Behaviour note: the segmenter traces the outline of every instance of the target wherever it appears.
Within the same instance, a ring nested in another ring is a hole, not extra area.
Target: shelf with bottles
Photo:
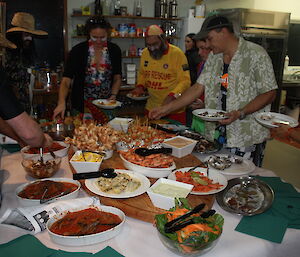
[[[105,18],[111,19],[109,18],[118,19],[129,19],[152,20],[162,20],[179,21],[183,19],[179,18],[172,18],[154,17],[146,17],[142,16],[124,15],[101,15]],[[71,17],[83,17],[87,18],[91,16],[92,15],[87,15],[79,14],[75,13],[77,14],[72,14]]]

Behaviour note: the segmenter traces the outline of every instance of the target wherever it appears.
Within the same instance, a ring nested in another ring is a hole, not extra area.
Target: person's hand
[[[227,117],[226,119],[222,120],[221,120],[218,122],[222,125],[228,125],[237,120],[237,118],[238,120],[241,114],[240,111],[236,110],[234,111],[232,111],[225,114]]]
[[[143,87],[137,87],[131,91],[130,92],[131,94],[137,96],[142,95],[146,92],[145,91]]]
[[[151,119],[160,119],[160,118],[165,116],[170,113],[168,106],[169,105],[164,105],[159,107],[153,108],[153,109],[149,111],[148,117]]]
[[[44,136],[43,147],[49,147],[53,144],[53,140],[48,134],[44,133]]]
[[[203,106],[205,106],[203,101],[201,99],[197,98],[193,103],[188,106],[193,110],[197,109],[201,109],[205,107]]]
[[[53,117],[52,117],[54,121],[55,119],[59,114],[63,120],[64,119],[66,107],[64,103],[61,103],[60,105],[59,103],[55,109],[54,108]]]
[[[271,131],[272,137],[274,137],[285,138],[288,134],[288,132],[290,128],[290,126],[282,124],[276,124],[276,123],[274,124],[280,126],[276,128],[272,128]]]
[[[117,95],[113,94],[108,98],[109,102],[111,100],[116,100],[116,96]]]

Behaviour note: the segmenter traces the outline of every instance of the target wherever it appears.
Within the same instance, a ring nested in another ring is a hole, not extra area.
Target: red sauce
[[[53,151],[57,151],[65,148],[65,146],[63,146],[56,142],[52,142],[54,143],[49,147],[47,147],[43,148],[43,152],[46,153],[50,152],[49,151],[49,150],[55,152]],[[39,148],[35,148],[33,147],[23,152],[30,154],[39,154]]]
[[[94,234],[108,230],[118,225],[122,222],[119,216],[111,213],[100,211],[94,208],[89,208],[80,211],[74,212],[69,212],[61,219],[53,223],[51,227],[50,226],[50,231],[56,234],[67,236],[80,236]]]
[[[38,181],[31,184],[25,187],[18,195],[23,198],[30,199],[48,199],[55,196],[59,195],[64,192],[70,193],[76,190],[78,187],[77,185],[72,183],[66,182],[60,182],[48,180],[44,180],[42,181]]]

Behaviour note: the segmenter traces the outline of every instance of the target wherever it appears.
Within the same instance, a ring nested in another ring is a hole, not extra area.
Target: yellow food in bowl
[[[85,162],[101,162],[103,158],[103,155],[95,153],[88,152],[84,152],[84,153],[76,155],[72,158],[72,161]]]

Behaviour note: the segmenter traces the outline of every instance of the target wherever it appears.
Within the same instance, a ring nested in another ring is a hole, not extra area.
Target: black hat
[[[202,25],[201,29],[194,37],[195,40],[200,40],[206,38],[208,33],[212,30],[217,28],[221,28],[229,26],[232,27],[232,23],[226,17],[215,14],[217,15],[213,15],[206,18]]]

